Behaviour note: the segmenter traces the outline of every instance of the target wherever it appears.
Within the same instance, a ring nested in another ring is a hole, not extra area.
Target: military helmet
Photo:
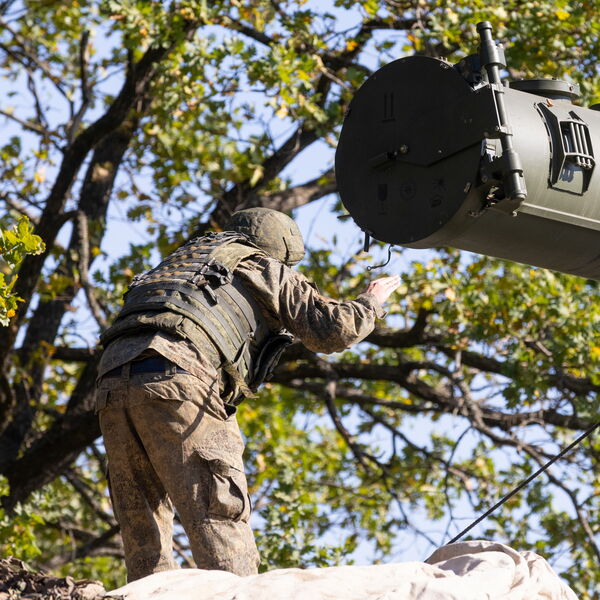
[[[260,207],[256,207],[238,211],[233,214],[225,229],[229,231],[233,231],[244,234],[249,238],[252,243],[273,257],[290,266],[294,265],[301,261],[305,253],[302,235],[296,223],[284,213],[271,209]]]

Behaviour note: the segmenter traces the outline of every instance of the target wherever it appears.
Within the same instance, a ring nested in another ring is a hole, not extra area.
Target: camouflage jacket
[[[374,295],[365,293],[350,301],[341,301],[328,298],[320,294],[314,285],[303,275],[275,259],[268,257],[250,257],[241,262],[235,271],[259,303],[270,327],[275,331],[286,329],[302,342],[306,348],[315,352],[330,353],[340,351],[362,340],[373,330],[376,318],[381,318],[384,313]],[[102,357],[98,372],[99,377],[112,369],[152,351],[157,352],[195,376],[205,379],[213,377],[218,373],[221,361],[218,350],[208,338],[199,347],[161,331],[119,337],[108,345]],[[223,381],[218,383],[223,391]]]

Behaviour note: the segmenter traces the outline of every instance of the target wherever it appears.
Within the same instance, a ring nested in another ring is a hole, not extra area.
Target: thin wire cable
[[[529,484],[534,479],[546,470],[553,464],[595,431],[600,425],[600,421],[592,426],[558,454],[551,459],[526,479],[478,518],[466,528],[448,542],[448,544],[454,543],[464,536],[468,532],[492,513],[503,504]]]

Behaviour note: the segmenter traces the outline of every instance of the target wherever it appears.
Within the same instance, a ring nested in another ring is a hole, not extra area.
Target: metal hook
[[[388,256],[386,262],[383,263],[378,265],[367,266],[367,271],[372,271],[372,270],[384,267],[389,263],[391,259],[392,245],[391,243],[388,248]]]

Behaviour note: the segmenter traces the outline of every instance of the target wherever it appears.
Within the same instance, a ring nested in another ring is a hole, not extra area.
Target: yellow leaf
[[[346,43],[346,50],[349,51],[353,51],[358,45],[358,43],[354,40],[348,40]]]
[[[593,346],[591,349],[591,353],[594,358],[600,358],[600,346]]]
[[[457,297],[455,291],[451,288],[447,288],[444,292],[445,297],[452,302],[454,302],[455,301]]]
[[[7,312],[7,316],[8,318],[12,318],[16,313],[14,309],[9,309]]]
[[[367,0],[364,5],[364,9],[366,10],[367,14],[373,17],[377,14],[379,8],[379,4],[377,0]]]
[[[259,453],[256,458],[256,462],[259,474],[265,471],[267,467],[267,464],[264,455],[261,453]]]
[[[250,187],[254,187],[263,176],[263,172],[264,170],[262,165],[258,165],[255,169],[252,175],[249,183]]]
[[[562,21],[568,19],[570,15],[567,11],[561,8],[557,10],[556,9],[555,13],[558,18],[558,19]]]
[[[35,172],[34,177],[35,181],[39,184],[41,184],[45,181],[46,177],[45,174],[45,170],[44,168],[40,168],[39,170]]]
[[[287,106],[281,106],[275,113],[278,118],[283,119],[288,115],[288,110]]]

